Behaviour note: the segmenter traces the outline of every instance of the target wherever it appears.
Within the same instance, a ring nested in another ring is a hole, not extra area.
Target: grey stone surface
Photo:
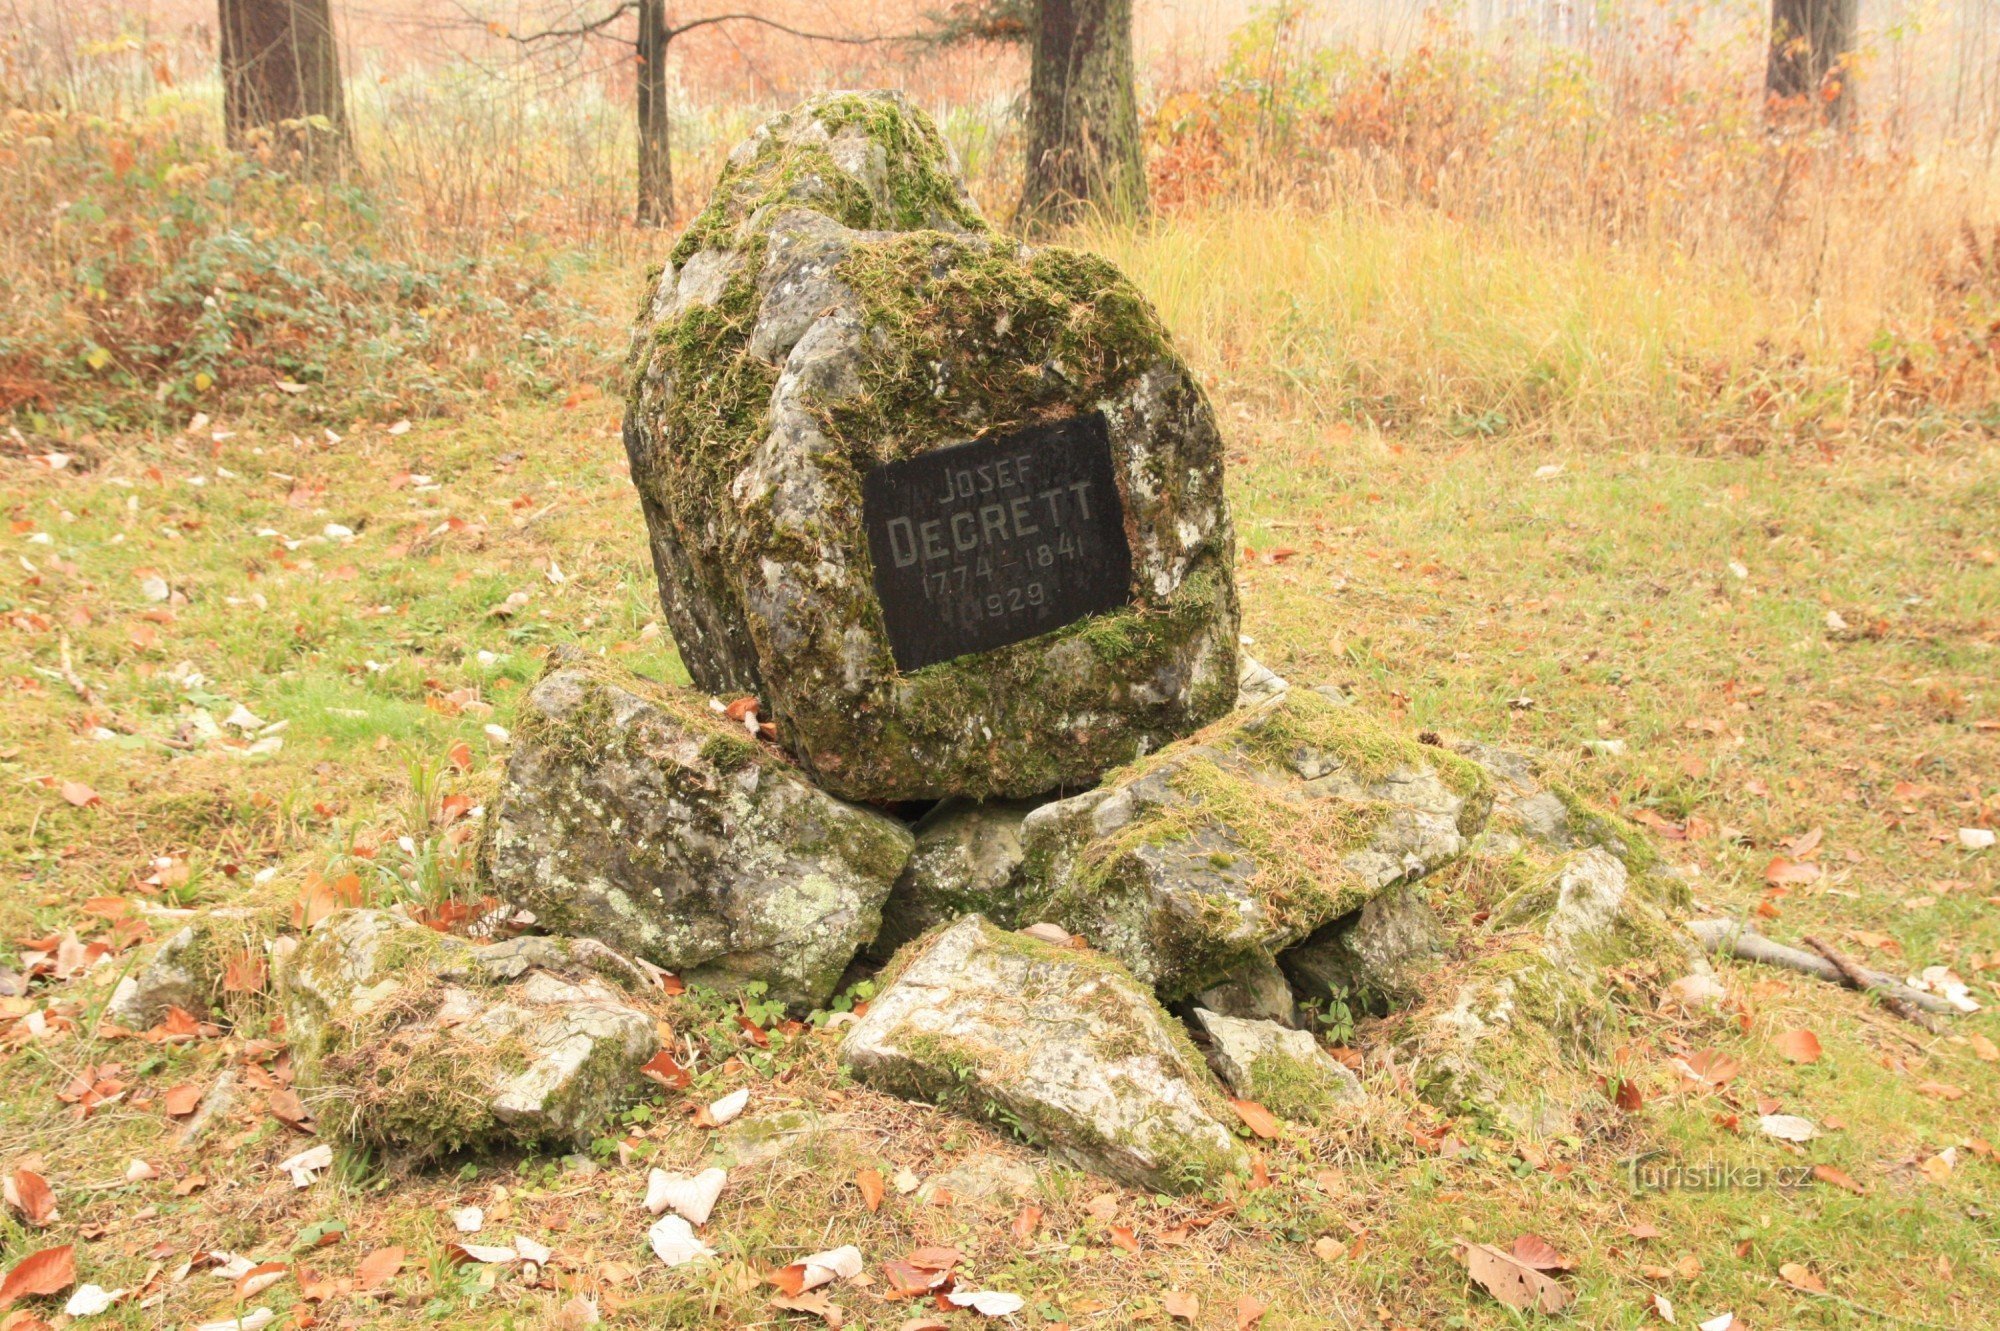
[[[174,1006],[200,1017],[207,1016],[207,996],[212,978],[200,974],[202,958],[195,924],[183,927],[163,941],[140,970],[119,980],[105,1011],[106,1020],[130,1030],[143,1031],[160,1022]]]
[[[1283,1117],[1309,1122],[1325,1122],[1342,1106],[1359,1104],[1366,1096],[1356,1075],[1324,1050],[1310,1034],[1263,1020],[1240,1020],[1197,1007],[1194,1017],[1210,1040],[1209,1064],[1239,1098],[1255,1101]]]
[[[1356,1010],[1380,1012],[1409,1001],[1418,993],[1422,972],[1449,945],[1443,928],[1419,887],[1400,884],[1370,899],[1357,913],[1331,923],[1281,955],[1278,960],[1300,1001],[1327,1011],[1336,999]]]
[[[552,669],[523,699],[503,786],[490,803],[480,864],[494,891],[556,933],[594,938],[675,972],[691,983],[730,988],[761,980],[771,997],[800,1008],[824,1003],[855,953],[878,931],[882,903],[909,857],[912,835],[895,819],[831,798],[738,726],[717,718],[697,696],[662,688],[572,653],[552,660]]]
[[[1169,1191],[1194,1189],[1246,1167],[1245,1153],[1227,1125],[1229,1111],[1184,1031],[1120,965],[1101,954],[1040,941],[969,916],[911,945],[897,957],[886,986],[844,1038],[839,1056],[861,1081],[894,1094],[931,1101],[1020,1132],[1061,1160],[1142,1188]]]
[[[883,906],[881,927],[869,951],[882,959],[936,925],[976,912],[1007,929],[1030,922],[1018,920],[1015,900],[1016,876],[1022,859],[1020,825],[1035,804],[1023,801],[974,801],[954,798],[941,802],[914,825],[915,849]]]
[[[1142,295],[1104,260],[1057,248],[1028,248],[995,233],[966,194],[950,151],[929,120],[896,93],[824,95],[766,123],[732,153],[709,204],[672,250],[633,336],[624,434],[668,620],[690,674],[704,690],[759,696],[803,766],[831,793],[854,799],[1027,797],[1078,785],[1227,711],[1237,694],[1233,534],[1222,484],[1222,443],[1208,400]],[[903,674],[890,654],[860,512],[860,478],[875,466],[1003,430],[1095,412],[1104,414],[1133,557],[1132,605],[1015,644]]]
[[[1312,690],[1293,689],[1114,774],[1097,790],[1040,807],[1023,822],[1022,917],[1049,919],[1118,957],[1170,1002],[1215,986],[1247,965],[1269,958],[1398,884],[1415,881],[1454,859],[1481,825],[1489,800],[1484,776],[1474,764],[1393,734],[1355,708],[1337,703]]]
[[[1266,955],[1259,954],[1212,986],[1193,996],[1197,1005],[1218,1014],[1248,1020],[1266,1020],[1289,1026],[1296,1025],[1296,998],[1287,977],[1278,964]]]
[[[536,960],[523,969],[520,948],[485,947],[441,933],[389,911],[354,909],[337,911],[315,926],[282,974],[281,997],[300,1095],[325,1133],[339,1138],[395,1146],[419,1157],[495,1142],[586,1141],[642,1084],[637,1071],[658,1048],[653,1016],[600,970],[592,948],[572,949],[555,940],[531,950]]]

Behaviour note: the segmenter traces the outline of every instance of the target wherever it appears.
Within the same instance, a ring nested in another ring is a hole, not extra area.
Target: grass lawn
[[[354,873],[374,900],[431,903],[462,887],[473,805],[494,785],[516,703],[549,644],[570,641],[683,681],[660,615],[610,399],[573,404],[307,434],[257,416],[208,423],[173,438],[87,440],[63,469],[13,455],[0,462],[6,569],[0,592],[0,968],[51,935],[111,945],[95,969],[0,997],[0,1166],[36,1168],[55,1186],[61,1216],[41,1232],[0,1216],[0,1257],[74,1242],[80,1279],[116,1289],[158,1279],[158,1306],[120,1305],[95,1325],[189,1325],[263,1304],[324,1325],[544,1326],[577,1292],[596,1294],[613,1326],[780,1326],[762,1273],[814,1249],[857,1243],[877,1283],[838,1292],[851,1323],[893,1328],[924,1310],[883,1299],[878,1263],[923,1243],[958,1246],[972,1284],[1027,1295],[1023,1326],[1170,1326],[1169,1294],[1194,1295],[1201,1327],[1236,1327],[1243,1297],[1268,1305],[1261,1327],[1490,1327],[1527,1321],[1471,1289],[1452,1244],[1538,1233],[1575,1258],[1573,1322],[1592,1327],[1662,1325],[1656,1295],[1686,1327],[1731,1311],[1746,1328],[1990,1325],[2000,1298],[1997,1023],[1974,1015],[1934,1036],[1830,985],[1771,970],[1724,966],[1727,1008],[1637,1021],[1596,1072],[1637,1085],[1643,1106],[1592,1113],[1578,1136],[1537,1140],[1420,1106],[1383,1073],[1356,1122],[1267,1144],[1271,1187],[1168,1202],[1044,1167],[1037,1227],[1015,1226],[1020,1210],[890,1191],[872,1214],[853,1181],[860,1168],[927,1179],[976,1152],[1039,1158],[961,1120],[842,1083],[829,1032],[808,1026],[752,1046],[719,998],[663,999],[659,1017],[702,1052],[693,1101],[749,1084],[753,1121],[796,1111],[817,1131],[723,1137],[740,1159],[709,1230],[719,1261],[669,1272],[645,1250],[645,1168],[696,1164],[718,1144],[662,1092],[583,1159],[478,1157],[425,1167],[344,1152],[321,1182],[297,1190],[275,1164],[312,1143],[266,1108],[284,1077],[267,1004],[248,994],[233,1032],[178,1042],[96,1038],[97,1012],[140,940],[172,931],[172,909],[244,905],[288,913],[304,882]],[[1538,750],[1562,779],[1649,822],[1704,904],[1788,941],[1815,932],[1880,969],[1951,966],[1989,1009],[2000,1004],[2000,851],[1963,848],[1957,829],[2000,824],[2000,453],[1990,439],[1709,456],[1584,442],[1581,431],[1510,426],[1384,433],[1296,393],[1296,366],[1246,370],[1194,344],[1231,441],[1246,627],[1254,655],[1296,682],[1335,682],[1398,724]],[[547,1271],[451,1263],[448,1208],[484,1206],[487,1243],[521,1233],[558,1249]],[[237,1067],[236,1105],[194,1144],[180,1145],[165,1093]],[[228,1281],[180,1265],[215,1249],[294,1265],[284,1280],[244,1303]],[[1742,1065],[1721,1091],[1686,1091],[1669,1060],[1713,1048]],[[374,1294],[343,1289],[364,1253],[401,1246],[403,1272]],[[1668,1166],[1737,1169],[1732,1187],[1644,1188]],[[1770,1111],[1809,1117],[1822,1135],[1799,1147],[1758,1132]],[[1788,1062],[1775,1037],[1804,1028],[1821,1041],[1817,1062]],[[85,1117],[71,1100],[78,1080],[123,1086]],[[1766,890],[1773,857],[1814,865],[1781,891]],[[159,1176],[123,1182],[134,1158]]]

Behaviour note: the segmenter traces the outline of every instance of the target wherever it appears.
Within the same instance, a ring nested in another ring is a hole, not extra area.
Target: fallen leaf
[[[1569,1305],[1574,1295],[1561,1283],[1497,1247],[1459,1240],[1460,1251],[1473,1281],[1505,1305],[1520,1309],[1538,1309],[1546,1314],[1559,1312]]]
[[[239,1277],[235,1283],[238,1297],[245,1299],[251,1298],[281,1281],[289,1271],[285,1263],[268,1262],[256,1265]]]
[[[1818,1061],[1822,1054],[1822,1047],[1815,1033],[1806,1029],[1792,1029],[1779,1034],[1774,1042],[1781,1056],[1793,1063],[1808,1064]]]
[[[740,1116],[747,1104],[750,1092],[746,1086],[730,1093],[707,1106],[707,1113],[713,1126],[723,1126]]]
[[[1237,1114],[1257,1137],[1268,1140],[1275,1139],[1281,1135],[1281,1129],[1277,1120],[1265,1106],[1258,1102],[1249,1100],[1233,1099],[1229,1102]]]
[[[1823,1281],[1809,1269],[1799,1263],[1784,1263],[1779,1268],[1779,1275],[1787,1283],[1800,1290],[1811,1293],[1822,1294],[1827,1293],[1827,1288]]]
[[[1765,881],[1772,886],[1796,886],[1805,885],[1818,881],[1824,871],[1815,863],[1791,860],[1781,856],[1775,856],[1767,865],[1764,872]]]
[[[163,1104],[166,1113],[173,1117],[183,1117],[194,1113],[198,1107],[203,1093],[200,1087],[189,1084],[182,1084],[173,1087],[164,1093]]]
[[[968,1307],[985,1316],[992,1317],[1010,1316],[1025,1307],[1025,1299],[1018,1295],[1000,1291],[983,1290],[970,1292],[954,1291],[945,1296],[951,1304],[963,1308]]]
[[[21,1298],[51,1295],[68,1287],[75,1281],[75,1257],[73,1245],[65,1245],[31,1253],[19,1261],[0,1282],[0,1309],[6,1308]]]
[[[1674,1324],[1676,1320],[1672,1302],[1665,1296],[1656,1292],[1650,1295],[1651,1304],[1653,1311],[1669,1324]]]
[[[289,1127],[303,1129],[310,1119],[310,1113],[296,1093],[288,1088],[280,1088],[267,1093],[267,1104],[273,1116]]]
[[[1856,1195],[1865,1195],[1865,1190],[1859,1183],[1846,1173],[1830,1165],[1818,1164],[1813,1167],[1812,1176],[1817,1180],[1846,1190]]]
[[[1251,1331],[1261,1320],[1268,1306],[1252,1294],[1244,1294],[1239,1299],[1236,1306],[1236,1331]]]
[[[1978,1059],[1989,1062],[2000,1062],[2000,1046],[1996,1046],[1995,1042],[1983,1034],[1974,1033],[1968,1036],[1968,1042]]]
[[[668,1173],[656,1168],[650,1172],[644,1206],[654,1216],[670,1209],[696,1226],[707,1223],[727,1179],[726,1171],[712,1167],[692,1176]]]
[[[64,800],[74,806],[81,808],[101,803],[101,797],[88,785],[79,781],[67,780],[60,783],[59,792]]]
[[[1199,1300],[1195,1295],[1176,1290],[1165,1295],[1162,1301],[1162,1308],[1170,1317],[1177,1318],[1191,1325],[1197,1324],[1199,1316]]]
[[[1957,1101],[1965,1096],[1966,1090],[1960,1086],[1932,1081],[1925,1081],[1917,1085],[1915,1089],[1920,1094],[1948,1101]]]
[[[5,1203],[19,1213],[31,1228],[42,1228],[56,1218],[57,1206],[53,1191],[42,1175],[26,1169],[15,1169],[5,1180]]]
[[[1760,1115],[1759,1128],[1765,1134],[1782,1140],[1799,1143],[1811,1140],[1818,1132],[1810,1121],[1800,1116],[1779,1114]]]
[[[770,1305],[781,1310],[807,1313],[817,1316],[831,1328],[840,1328],[843,1324],[845,1315],[837,1305],[832,1304],[825,1293],[816,1291],[793,1296],[779,1295],[770,1299]]]
[[[71,1317],[80,1319],[100,1315],[108,1310],[127,1292],[123,1289],[107,1290],[97,1284],[84,1284],[76,1289],[64,1306],[64,1312]],[[28,1323],[15,1323],[19,1331],[28,1331]],[[47,1324],[34,1321],[33,1326],[44,1326]]]
[[[1042,1208],[1032,1205],[1025,1205],[1017,1214],[1011,1225],[1011,1232],[1017,1241],[1026,1242],[1036,1232],[1042,1218]]]
[[[790,1297],[840,1279],[851,1279],[860,1274],[863,1268],[863,1259],[859,1249],[850,1244],[816,1253],[773,1272],[766,1279]]]
[[[884,1199],[885,1187],[883,1178],[879,1170],[865,1167],[857,1170],[855,1182],[860,1192],[866,1209],[871,1213],[878,1211]]]
[[[362,1291],[371,1291],[385,1286],[401,1271],[405,1257],[405,1250],[398,1245],[376,1250],[365,1255],[358,1264],[356,1274],[357,1288]]]
[[[1575,1261],[1538,1235],[1530,1233],[1517,1237],[1512,1246],[1512,1256],[1518,1261],[1539,1271],[1566,1271],[1574,1269]]]
[[[225,967],[223,986],[224,992],[237,993],[261,993],[266,987],[266,968],[264,958],[257,951],[247,949],[230,958]]]
[[[692,1073],[677,1062],[666,1050],[662,1049],[640,1068],[640,1072],[648,1078],[669,1089],[684,1089],[692,1084]]]
[[[1109,1232],[1109,1239],[1114,1246],[1131,1253],[1139,1253],[1140,1245],[1133,1231],[1127,1226],[1112,1226]]]
[[[1676,1061],[1687,1077],[1699,1084],[1714,1087],[1724,1085],[1742,1071],[1740,1061],[1713,1049],[1705,1049],[1690,1055],[1685,1059]]]

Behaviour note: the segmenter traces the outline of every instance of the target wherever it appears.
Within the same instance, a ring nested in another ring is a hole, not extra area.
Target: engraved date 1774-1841
[[[1131,558],[1104,417],[1093,414],[967,442],[876,466],[862,480],[863,507],[876,588],[896,666],[904,671],[1025,640],[1130,601]]]

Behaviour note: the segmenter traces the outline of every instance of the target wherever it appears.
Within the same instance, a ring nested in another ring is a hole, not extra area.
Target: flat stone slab
[[[619,987],[624,965],[591,945],[541,937],[485,946],[431,929],[390,911],[352,909],[335,912],[315,926],[281,974],[282,1004],[301,1097],[325,1133],[338,1138],[391,1146],[422,1156],[503,1142],[587,1142],[642,1084],[638,1070],[658,1048],[653,1016]]]
[[[1003,930],[971,915],[908,946],[892,964],[888,982],[841,1043],[840,1058],[862,1082],[888,1092],[949,1107],[1028,1138],[1062,1161],[1149,1190],[1179,1192],[1198,1188],[1247,1167],[1246,1154],[1228,1126],[1229,1111],[1186,1033],[1117,962],[1100,954]]]
[[[882,904],[909,856],[914,840],[900,822],[824,794],[788,762],[709,709],[701,697],[658,686],[574,652],[559,658],[523,700],[503,785],[490,806],[480,865],[497,896],[533,912],[542,928],[589,937],[673,971],[691,983],[731,989],[762,981],[771,997],[801,1009],[824,1004],[857,951],[878,932]]]
[[[1095,790],[1038,808],[1022,824],[1021,918],[1051,920],[1117,957],[1170,1003],[1201,992],[1244,972],[1270,966],[1274,955],[1396,885],[1417,881],[1460,855],[1490,806],[1487,778],[1476,764],[1395,734],[1350,705],[1313,690],[1293,688],[1111,775]]]

